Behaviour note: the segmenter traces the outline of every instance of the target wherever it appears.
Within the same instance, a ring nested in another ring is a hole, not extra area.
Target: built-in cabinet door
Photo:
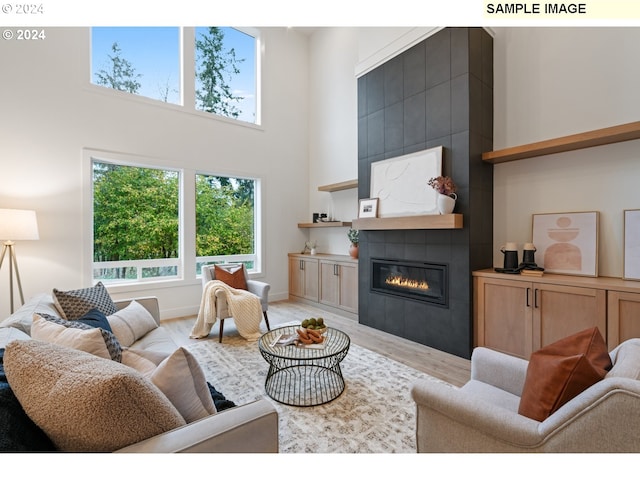
[[[357,264],[326,261],[320,261],[320,303],[340,308],[357,314],[358,304],[358,271]]]
[[[532,352],[569,335],[594,326],[598,327],[603,336],[607,341],[607,303],[606,290],[515,280],[488,278],[475,278],[475,301],[476,345],[483,346],[528,359]]]
[[[333,306],[339,306],[339,288],[340,278],[339,265],[333,262],[321,261],[320,264],[320,290],[319,294],[321,303]]]
[[[534,283],[533,308],[534,342],[533,347],[534,351],[544,346],[585,329],[597,326],[606,342],[607,332],[606,290],[550,284],[540,284]]]
[[[298,257],[293,257],[289,259],[289,290],[290,294],[314,301],[318,301],[319,290],[318,283],[319,268],[317,259],[306,259]]]
[[[358,265],[353,263],[339,263],[340,276],[339,297],[339,307],[353,313],[358,313]]]
[[[303,297],[304,293],[304,276],[303,271],[301,267],[301,260],[297,258],[289,258],[289,294],[294,296]]]
[[[608,316],[607,320],[608,334],[607,339],[610,350],[619,344],[631,338],[640,338],[640,293],[608,291]]]
[[[475,278],[476,345],[483,346],[522,358],[528,358],[532,351],[532,310],[531,306],[532,296],[532,283],[489,278]]]

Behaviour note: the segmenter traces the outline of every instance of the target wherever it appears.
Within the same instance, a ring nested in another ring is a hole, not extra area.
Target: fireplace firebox
[[[415,262],[403,260],[395,260],[371,258],[371,291],[387,295],[397,296],[430,303],[440,306],[448,306],[447,275],[447,265],[422,262]]]

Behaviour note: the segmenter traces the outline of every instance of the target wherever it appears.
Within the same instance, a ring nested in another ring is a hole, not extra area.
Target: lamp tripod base
[[[13,274],[15,269],[15,274],[21,302],[21,305],[24,304],[24,298],[17,262],[15,251],[15,243],[12,241],[6,241],[3,246],[2,253],[0,256],[0,270],[1,268],[5,257],[8,253],[9,271],[10,306],[10,312],[14,314],[14,283]]]

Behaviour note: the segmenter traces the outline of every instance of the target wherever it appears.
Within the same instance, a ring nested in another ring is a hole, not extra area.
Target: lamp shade
[[[0,209],[0,240],[38,240],[39,236],[36,216],[36,212],[32,210]]]

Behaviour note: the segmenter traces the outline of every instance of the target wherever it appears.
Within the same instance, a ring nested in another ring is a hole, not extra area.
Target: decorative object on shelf
[[[504,255],[504,269],[516,269],[519,263],[518,260],[518,255],[517,244],[514,242],[508,242],[502,246],[500,250]]]
[[[359,209],[358,218],[373,218],[377,217],[378,205],[379,198],[369,198],[365,199],[359,199]]]
[[[599,212],[593,211],[591,212],[581,212],[538,214],[533,214],[533,242],[537,247],[539,265],[544,268],[546,272],[573,275],[578,275],[598,277],[598,238]]]
[[[388,217],[437,214],[436,196],[435,192],[424,188],[424,179],[441,175],[442,171],[442,160],[443,146],[437,147],[371,163],[371,175],[370,198],[379,198],[378,217]]]
[[[359,238],[359,230],[354,229],[350,228],[347,235],[351,243],[349,250],[349,255],[353,258],[358,258],[359,246],[358,248]]]
[[[624,239],[623,278],[630,280],[640,280],[640,209],[624,210]]]
[[[436,177],[431,177],[427,184],[434,189],[437,195],[436,202],[439,214],[449,214],[453,212],[457,198],[457,187],[450,177],[446,176],[440,176]]]
[[[317,241],[313,240],[315,241],[307,241],[305,242],[305,246],[302,252],[300,253],[305,254],[310,253],[308,254],[315,255],[317,252]]]

